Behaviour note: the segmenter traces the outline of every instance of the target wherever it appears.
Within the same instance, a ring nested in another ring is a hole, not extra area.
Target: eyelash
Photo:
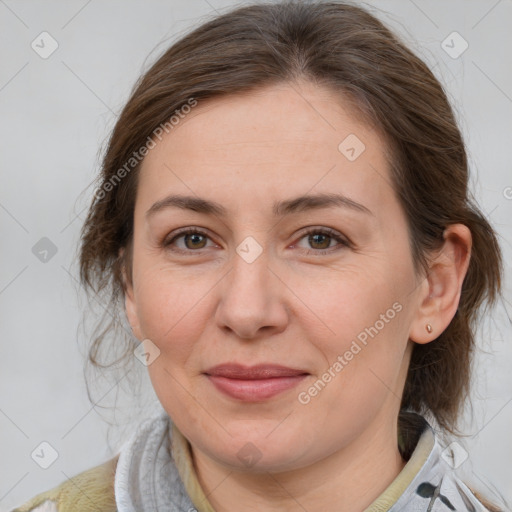
[[[335,231],[329,228],[311,228],[303,233],[300,238],[299,241],[305,237],[312,234],[319,234],[326,235],[339,243],[338,247],[331,247],[327,249],[319,249],[315,250],[305,249],[304,250],[307,255],[322,255],[331,253],[344,247],[346,248],[351,247],[350,242],[343,238]],[[178,239],[186,235],[193,234],[198,234],[210,238],[208,234],[199,228],[185,228],[183,231],[179,231],[169,240],[164,239],[161,244],[163,247],[168,248]],[[199,252],[203,249],[193,250],[187,250],[172,248],[171,251],[181,253],[186,253]]]

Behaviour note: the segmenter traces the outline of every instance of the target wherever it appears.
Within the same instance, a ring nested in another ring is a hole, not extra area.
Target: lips
[[[270,364],[262,364],[254,366],[246,366],[238,364],[228,363],[215,366],[204,372],[216,389],[226,395],[239,400],[253,402],[263,401],[292,388],[298,384],[309,374],[304,370]]]
[[[237,364],[232,364],[228,363],[215,366],[207,371],[206,374],[234,379],[252,380],[257,379],[263,379],[285,377],[293,377],[298,375],[302,375],[308,373],[303,370],[295,369],[278,365],[268,364],[264,364],[253,366],[245,366]]]

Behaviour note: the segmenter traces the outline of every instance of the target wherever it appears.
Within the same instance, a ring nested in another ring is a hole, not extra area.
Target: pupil
[[[187,241],[192,240],[192,244],[196,246],[194,247],[197,247],[197,242],[201,243],[201,238],[203,238],[203,236],[199,234],[190,234],[186,236]]]
[[[310,237],[310,243],[312,238],[313,240],[312,244],[316,243],[320,243],[322,246],[322,240],[321,242],[322,236],[324,239],[324,247],[321,248],[326,248],[325,246],[325,242],[327,239],[327,248],[329,244],[328,241],[329,236],[322,234],[316,234],[311,236]],[[318,237],[320,237],[320,241],[318,241]]]

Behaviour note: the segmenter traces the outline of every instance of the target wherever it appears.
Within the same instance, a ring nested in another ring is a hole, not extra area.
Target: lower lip
[[[304,374],[295,376],[247,380],[229,378],[218,376],[208,375],[209,379],[218,390],[231,397],[239,400],[253,402],[262,401],[270,398],[280,393],[293,388],[299,384],[307,375]]]

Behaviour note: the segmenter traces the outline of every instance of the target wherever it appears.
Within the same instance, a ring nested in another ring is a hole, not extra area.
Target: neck
[[[264,512],[282,511],[299,512],[321,510],[325,512],[339,512],[339,510],[364,510],[386,489],[402,470],[406,463],[400,455],[398,448],[396,421],[385,429],[379,417],[349,445],[309,466],[286,472],[274,473],[268,472],[256,474],[244,472],[237,472],[219,464],[192,446],[192,456],[199,482],[214,509],[218,512],[226,512],[235,510],[242,512],[258,510]]]

